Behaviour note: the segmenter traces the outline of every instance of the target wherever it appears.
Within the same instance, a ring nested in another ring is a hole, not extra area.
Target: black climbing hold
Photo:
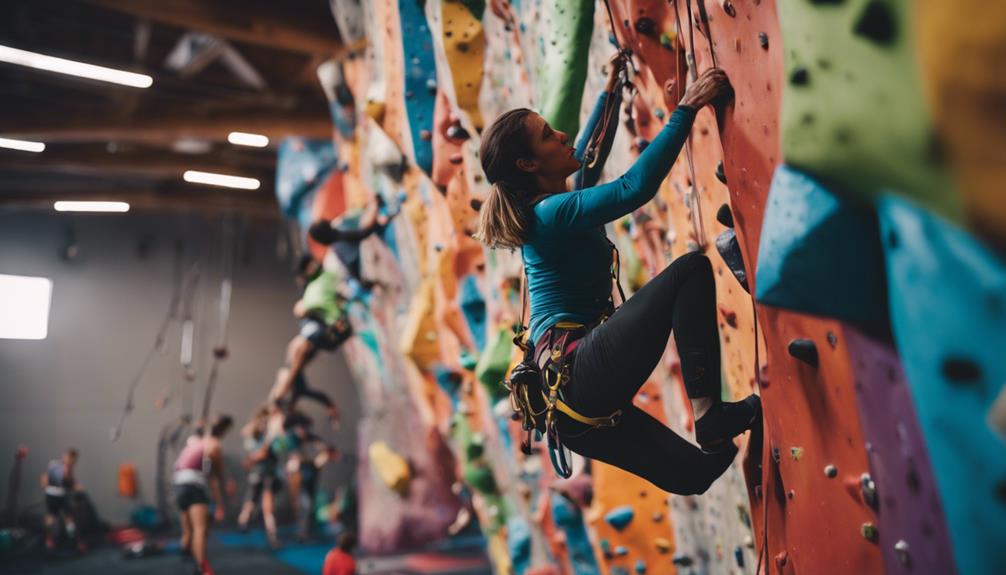
[[[982,368],[969,359],[960,357],[948,357],[943,360],[942,367],[942,373],[945,378],[953,383],[973,383],[979,381],[982,377]]]
[[[734,554],[735,560],[739,568],[743,569],[745,564],[744,560],[744,556],[742,547],[736,546],[734,550]]]
[[[825,467],[824,472],[827,478],[836,478],[838,471],[836,465],[830,464]]]
[[[767,50],[769,46],[769,38],[767,34],[763,32],[759,32],[758,37],[761,48]]]
[[[788,346],[788,351],[791,356],[813,367],[818,367],[819,363],[817,348],[813,340],[807,339],[793,339]]]
[[[794,69],[791,75],[790,80],[791,84],[798,86],[803,86],[809,84],[809,73],[806,68],[801,66]]]
[[[459,141],[465,141],[470,138],[470,134],[463,128],[459,122],[455,122],[448,126],[445,134],[448,139]]]
[[[690,555],[679,553],[675,554],[672,560],[673,564],[682,567],[690,567],[694,562]]]
[[[481,208],[483,203],[481,200],[473,198],[470,202],[470,206],[476,211],[480,211]]]
[[[725,0],[722,7],[725,13],[731,17],[736,17],[736,11],[730,0]]]
[[[774,462],[776,463],[780,463],[781,459],[781,453],[779,448],[777,447],[773,447],[771,451],[771,455]]]
[[[827,333],[827,340],[829,344],[833,349],[837,347],[838,339],[836,335],[833,332],[829,331]]]
[[[750,293],[744,263],[734,229],[728,229],[721,233],[716,240],[716,248],[721,257],[746,292]]]
[[[877,509],[878,501],[876,485],[869,473],[863,473],[860,478],[860,482],[861,494],[865,503],[872,508]]]
[[[866,6],[854,27],[855,33],[879,45],[888,46],[893,43],[897,36],[897,23],[889,5],[879,0],[872,0]]]
[[[715,174],[718,180],[725,185],[727,184],[727,179],[725,175],[723,163],[722,161],[719,161],[716,168]]]
[[[643,16],[637,19],[635,23],[635,31],[645,36],[653,36],[656,29],[656,22],[651,18]]]
[[[719,208],[716,214],[717,221],[727,228],[734,228],[734,222],[732,212],[728,204],[724,203]]]

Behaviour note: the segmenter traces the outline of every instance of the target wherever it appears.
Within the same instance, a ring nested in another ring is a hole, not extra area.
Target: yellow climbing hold
[[[660,553],[669,553],[672,547],[670,541],[664,538],[655,538],[654,543]]]
[[[404,497],[411,479],[411,473],[407,460],[396,453],[383,440],[371,444],[369,448],[369,456],[372,467],[387,487]]]

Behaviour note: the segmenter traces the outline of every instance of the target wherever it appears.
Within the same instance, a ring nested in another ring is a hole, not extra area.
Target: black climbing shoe
[[[696,439],[702,450],[708,453],[713,453],[721,451],[726,447],[732,444],[731,439],[747,430],[753,428],[761,419],[761,401],[758,395],[753,394],[738,402],[722,402],[714,404],[695,424]]]

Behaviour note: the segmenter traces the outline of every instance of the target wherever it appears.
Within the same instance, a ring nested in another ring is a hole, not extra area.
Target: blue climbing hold
[[[614,554],[617,556],[624,556],[628,554],[628,549],[624,546],[617,546],[614,550]]]
[[[888,315],[886,306],[883,261],[879,247],[880,239],[875,217],[871,212],[835,195],[811,177],[784,164],[778,167],[773,178],[763,222],[756,271],[756,298],[761,303],[790,310],[849,321],[873,333],[886,333]]]
[[[632,520],[634,516],[634,512],[632,506],[623,506],[614,509],[607,513],[604,518],[606,522],[612,526],[616,530],[620,531],[626,527]]]
[[[646,573],[647,569],[646,562],[642,559],[638,559],[635,565],[635,571],[638,575],[642,575]]]

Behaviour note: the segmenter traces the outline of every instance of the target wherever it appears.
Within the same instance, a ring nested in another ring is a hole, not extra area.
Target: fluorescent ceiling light
[[[44,340],[47,335],[47,328],[52,289],[52,282],[49,278],[9,275],[0,274],[0,339]]]
[[[5,148],[38,153],[44,151],[45,147],[45,143],[5,138],[0,137],[0,148]]]
[[[240,132],[231,132],[228,136],[228,140],[231,144],[244,146],[257,147],[264,147],[268,145],[269,141],[268,137],[264,135]]]
[[[56,201],[53,206],[56,211],[63,212],[116,212],[121,213],[129,211],[130,206],[127,202],[109,201]]]
[[[184,181],[192,183],[197,183],[225,187],[252,190],[257,190],[260,186],[260,181],[254,178],[243,177],[205,172],[192,170],[188,170],[183,175]]]
[[[0,45],[0,61],[48,71],[139,88],[149,88],[153,82],[152,76],[124,71],[45,55]]]

